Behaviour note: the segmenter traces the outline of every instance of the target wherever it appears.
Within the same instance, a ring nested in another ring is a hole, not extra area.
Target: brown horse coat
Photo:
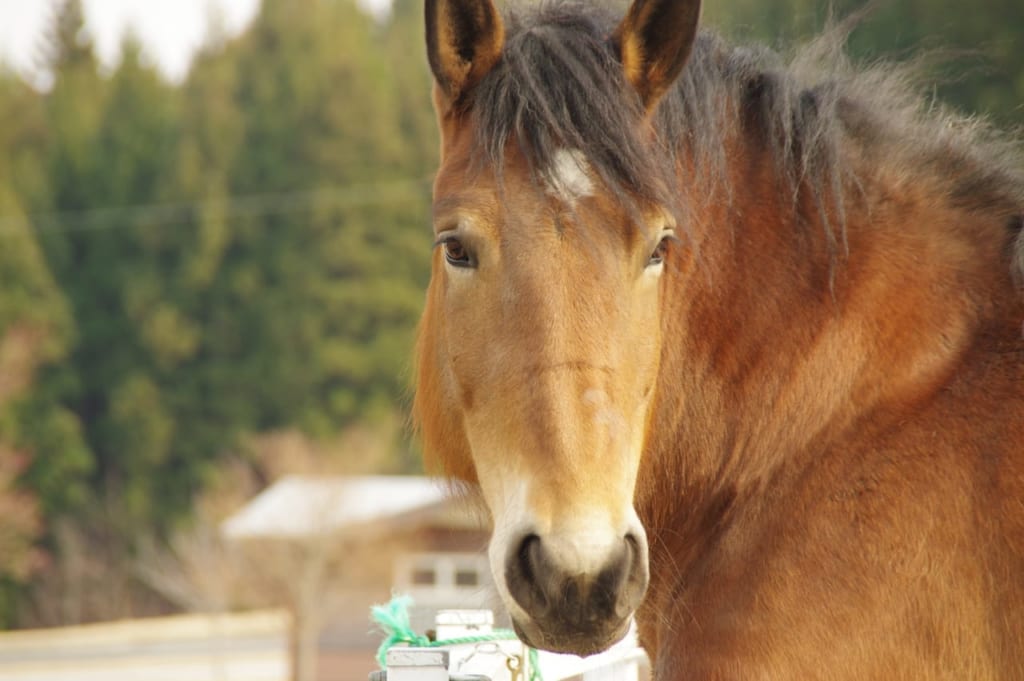
[[[658,681],[702,679],[1024,679],[1024,294],[1024,177],[1015,148],[975,123],[923,109],[905,73],[888,66],[859,72],[847,67],[828,36],[787,66],[768,53],[729,47],[710,34],[695,35],[698,2],[637,0],[622,22],[585,5],[552,4],[502,18],[488,0],[428,0],[427,35],[442,137],[442,161],[435,187],[437,247],[419,341],[415,413],[429,461],[481,491],[496,526],[490,557],[499,589],[524,639],[543,647],[586,654],[613,641],[633,608]]]

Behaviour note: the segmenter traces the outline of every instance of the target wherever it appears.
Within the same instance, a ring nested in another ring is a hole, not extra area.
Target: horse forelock
[[[500,62],[473,93],[472,110],[479,161],[492,165],[500,179],[509,143],[516,144],[538,186],[559,185],[558,174],[566,151],[584,162],[606,191],[628,207],[636,207],[637,201],[670,204],[673,195],[666,180],[672,175],[672,159],[641,133],[644,110],[639,98],[627,85],[609,37],[615,26],[615,15],[599,6],[572,2],[546,3],[520,11],[513,8],[507,19],[507,42]]]

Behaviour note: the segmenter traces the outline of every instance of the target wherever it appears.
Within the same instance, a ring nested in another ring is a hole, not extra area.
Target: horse
[[[733,46],[699,24],[700,0],[636,0],[623,11],[569,0],[499,10],[490,0],[425,0],[425,39],[440,137],[440,160],[434,183],[432,268],[415,351],[414,417],[427,465],[482,500],[492,527],[487,552],[498,593],[520,638],[531,647],[589,655],[618,641],[634,619],[655,679],[1024,679],[1024,172],[1014,140],[927,101],[910,66],[855,66],[843,53],[842,23],[787,61],[767,49]]]

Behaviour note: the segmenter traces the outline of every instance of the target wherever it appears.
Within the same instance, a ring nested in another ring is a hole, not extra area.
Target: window
[[[426,592],[452,594],[459,591],[478,593],[486,593],[486,588],[489,583],[489,570],[486,556],[482,554],[460,553],[414,553],[400,556],[395,565],[395,586],[400,589],[410,589],[422,595]]]
[[[454,581],[456,587],[475,587],[480,585],[479,572],[474,568],[460,567],[456,569]]]
[[[437,582],[437,575],[435,569],[418,566],[412,570],[411,579],[412,586],[434,586]]]

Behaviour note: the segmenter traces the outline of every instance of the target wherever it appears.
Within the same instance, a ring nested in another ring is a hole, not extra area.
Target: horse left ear
[[[652,110],[680,73],[689,56],[696,36],[701,4],[700,0],[635,0],[612,37],[627,78],[637,91],[648,111]]]
[[[504,44],[504,25],[492,0],[426,0],[425,9],[426,43],[429,63],[437,85],[448,106],[460,106],[466,95],[499,61]]]

